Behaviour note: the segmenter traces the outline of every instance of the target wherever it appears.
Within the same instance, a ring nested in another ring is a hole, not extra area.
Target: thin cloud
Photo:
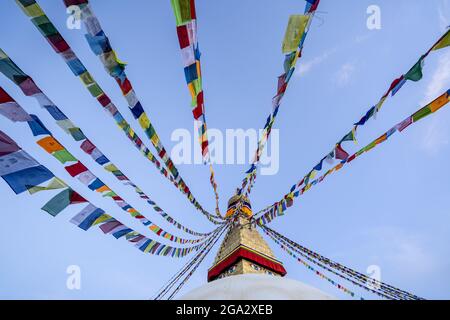
[[[447,50],[444,54],[440,56],[437,67],[431,79],[431,80],[426,89],[425,96],[421,103],[422,104],[427,104],[443,92],[447,88],[450,83],[450,51]]]
[[[303,63],[300,63],[296,73],[297,76],[302,76],[309,72],[315,67],[319,65],[325,61],[332,55],[337,51],[337,48],[334,48],[323,53],[322,55],[318,56],[311,60],[307,61]]]
[[[354,46],[355,44],[358,45],[366,41],[372,37],[373,34],[367,33],[356,36],[352,41],[340,45],[326,51],[322,54],[308,61],[300,62],[295,75],[298,76],[302,76],[308,73],[318,66],[326,61],[331,57],[344,49],[346,51],[350,48]]]
[[[350,82],[353,75],[356,69],[354,64],[352,63],[344,63],[340,68],[336,75],[336,79],[337,85],[341,87],[345,86]]]
[[[428,274],[436,271],[438,267],[436,256],[434,255],[428,250],[426,242],[423,237],[416,234],[412,234],[401,228],[388,226],[369,229],[367,233],[377,239],[377,243],[376,246],[379,252],[383,252],[383,259],[390,264],[396,266],[401,269],[403,274],[408,274],[408,276],[418,276],[421,274]]]
[[[434,117],[430,122],[425,129],[425,133],[423,134],[421,143],[420,145],[423,151],[427,152],[428,155],[434,156],[438,155],[443,146],[445,146],[449,144],[448,134],[448,130],[446,124],[442,122],[441,118]]]
[[[447,90],[450,84],[450,51],[448,51],[439,57],[437,66],[429,83],[425,91],[425,95],[420,104],[421,105],[425,105],[429,103],[445,91]],[[448,133],[448,129],[445,123],[439,118],[434,117],[423,130],[425,130],[421,140],[420,147],[431,156],[437,155],[442,147],[449,144]]]

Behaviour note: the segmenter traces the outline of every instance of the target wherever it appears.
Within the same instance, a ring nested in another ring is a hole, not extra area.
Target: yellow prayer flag
[[[285,54],[293,52],[297,50],[306,27],[309,20],[309,16],[303,15],[290,15],[284,38],[282,46],[282,52]]]
[[[432,50],[434,51],[440,49],[444,48],[448,46],[450,46],[450,29],[443,38],[434,46]]]
[[[119,59],[116,51],[112,50],[112,53],[113,51],[115,61],[119,64],[125,66],[127,65],[127,63]]]
[[[138,119],[138,121],[142,128],[146,129],[150,127],[150,121],[145,113],[142,113]]]
[[[152,143],[155,145],[157,145],[159,142],[160,141],[158,135],[155,133],[151,138]]]
[[[87,70],[86,72],[82,73],[79,77],[82,82],[86,87],[94,83],[94,81],[91,75]]]
[[[104,167],[107,171],[114,172],[112,171],[116,171],[119,169],[113,164],[111,163],[107,165]]]
[[[44,16],[44,13],[37,3],[34,3],[34,4],[24,7],[23,6],[23,11],[25,12],[27,16],[32,17]]]
[[[60,189],[68,187],[66,183],[60,179],[56,177],[54,178],[53,178],[47,186],[34,186],[27,189],[30,194],[33,194],[41,191],[48,190],[53,190]]]
[[[109,216],[111,215],[105,214],[103,214],[95,220],[93,224],[93,226],[94,226],[103,222],[113,217]]]
[[[381,108],[385,101],[387,97],[388,96],[384,97],[380,100],[376,106],[376,112],[378,112]]]

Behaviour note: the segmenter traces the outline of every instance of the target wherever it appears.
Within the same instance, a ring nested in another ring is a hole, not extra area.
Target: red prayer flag
[[[344,160],[348,158],[349,156],[349,154],[342,148],[340,144],[337,144],[335,150],[335,158],[340,160]]]
[[[95,146],[90,140],[86,139],[81,145],[80,148],[88,154],[91,154],[96,147]]]
[[[177,31],[180,47],[182,49],[189,46],[190,44],[188,32],[187,27],[188,26],[185,25],[177,27]]]
[[[130,82],[127,77],[122,83],[121,79],[118,78],[117,81],[122,91],[123,95],[125,95],[131,91],[132,87]]]
[[[70,196],[70,204],[75,204],[84,203],[88,201],[76,192],[74,191],[73,190]]]
[[[106,107],[109,103],[110,105],[111,101],[110,98],[106,95],[105,94],[101,94],[97,99],[103,107]]]
[[[12,102],[14,101],[12,97],[8,96],[10,95],[5,91],[4,90],[4,89],[0,87],[0,104],[3,103]]]
[[[83,172],[88,171],[88,170],[82,163],[78,161],[77,163],[69,166],[65,167],[66,171],[73,177],[77,176],[78,175]]]

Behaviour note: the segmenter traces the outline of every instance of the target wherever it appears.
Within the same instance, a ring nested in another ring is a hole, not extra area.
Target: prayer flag
[[[58,151],[64,150],[64,147],[55,139],[51,136],[47,136],[47,137],[41,139],[37,141],[38,146],[39,145],[45,150],[49,153],[52,153]]]
[[[436,50],[444,48],[448,46],[450,46],[450,28],[446,33],[435,45],[432,50]]]
[[[90,228],[97,219],[105,213],[102,209],[98,208],[91,204],[89,204],[80,212],[69,221],[76,225],[82,229],[86,231]]]
[[[28,113],[20,106],[14,101],[10,102],[0,103],[0,114],[7,118],[8,119],[14,122],[24,122],[31,121],[32,119]],[[1,87],[0,90],[2,90]]]
[[[52,190],[60,189],[68,187],[67,186],[67,184],[63,181],[60,179],[56,177],[54,177],[49,183],[48,185],[44,186],[35,186],[28,189],[29,194],[33,194],[41,191]]]
[[[20,147],[8,136],[4,133],[5,132],[0,131],[0,156],[3,156],[17,151],[20,150]]]
[[[418,81],[422,79],[423,75],[422,71],[423,63],[423,57],[421,57],[421,59],[405,74],[404,78],[408,80],[414,81]]]
[[[6,175],[12,173],[26,169],[32,167],[37,166],[40,164],[35,160],[23,150],[20,150],[15,152],[4,155],[0,157],[0,176]]]
[[[44,182],[49,180],[54,177],[53,173],[49,171],[45,166],[39,165],[15,172],[2,176],[2,177],[16,194],[19,194],[25,191],[31,187],[36,186]]]
[[[349,154],[342,148],[340,144],[337,144],[335,150],[335,158],[340,160],[344,160],[348,158]]]
[[[193,4],[193,1],[189,0],[171,0],[171,4],[175,15],[176,21],[177,26],[181,25],[192,20],[195,16],[195,9],[193,5],[191,9],[191,4]]]
[[[296,51],[300,43],[300,41],[304,32],[310,16],[302,15],[291,15],[289,19],[284,38],[282,46],[282,53],[287,54]]]
[[[64,209],[70,205],[70,198],[71,190],[72,189],[68,188],[59,193],[55,196],[42,207],[41,209],[45,211],[54,217],[64,210]]]

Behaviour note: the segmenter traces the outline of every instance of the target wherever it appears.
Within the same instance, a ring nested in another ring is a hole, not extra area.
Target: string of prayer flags
[[[436,112],[448,104],[450,100],[450,88],[448,90],[428,104],[420,109],[397,124],[380,136],[350,156],[347,156],[336,165],[330,169],[323,175],[316,179],[310,182],[305,178],[293,186],[287,194],[281,200],[270,206],[256,213],[254,218],[257,224],[262,225],[269,223],[278,216],[284,214],[285,207],[283,207],[283,204],[289,196],[292,201],[309,190],[315,185],[324,181],[327,176],[340,170],[345,165],[353,161],[365,153],[372,150],[380,144],[386,141],[396,132],[401,132],[411,125]],[[280,210],[278,209],[281,205],[283,209],[280,215]]]
[[[403,86],[407,80],[410,80],[416,82],[423,78],[423,71],[422,69],[425,59],[435,46],[440,43],[445,39],[449,37],[449,31],[444,35],[423,55],[420,58],[407,73],[392,81],[388,89],[376,105],[372,106],[358,122],[354,124],[350,132],[345,135],[335,146],[333,150],[325,156],[325,158],[329,164],[333,159],[341,161],[345,161],[350,158],[348,153],[344,149],[341,144],[345,141],[352,141],[356,142],[356,132],[359,127],[365,125],[368,120],[375,117],[390,94],[395,95]],[[400,132],[414,122],[414,118],[407,118],[400,124],[398,129]],[[430,113],[430,110],[424,109],[413,116],[418,120]],[[302,180],[306,187],[310,179],[308,176],[305,176]],[[375,145],[366,146],[367,148],[373,147]],[[335,171],[340,169],[340,167],[336,167]],[[301,184],[297,187],[300,188]]]
[[[34,135],[45,135],[36,142],[40,147],[59,160],[62,150],[66,153],[69,159],[68,164],[62,163],[65,169],[71,176],[76,178],[91,190],[100,193],[104,197],[108,197],[114,201],[120,208],[134,218],[138,220],[156,234],[169,240],[179,243],[197,243],[203,240],[205,236],[198,239],[185,239],[172,235],[150,221],[120,197],[108,186],[97,177],[82,163],[71,154],[60,142],[55,139],[47,129],[36,132],[30,124],[37,123],[41,126],[44,126],[37,116],[31,115],[34,120],[29,123]],[[36,165],[36,162],[28,163],[32,161],[27,158],[22,159],[17,156],[11,159],[10,155],[5,155],[3,163],[8,165],[8,171],[0,169],[0,174],[5,173],[10,173]],[[70,201],[62,201],[70,198],[72,194],[62,192],[49,202],[43,209],[53,215],[56,215],[69,205]],[[12,181],[10,176],[8,181]]]
[[[189,229],[172,218],[166,213],[147,195],[115,166],[82,132],[78,127],[78,130],[83,134],[84,140],[79,140],[73,136],[72,132],[67,130],[67,123],[72,123],[72,128],[77,128],[59,108],[35,85],[37,89],[40,93],[33,96],[38,102],[51,116],[56,122],[56,124],[62,128],[66,134],[70,135],[73,139],[81,144],[79,145],[82,150],[93,158],[95,162],[104,167],[104,169],[112,174],[126,185],[132,187],[138,195],[150,205],[153,209],[170,223],[179,229],[196,236],[205,236],[210,233],[200,233]],[[75,161],[73,156],[64,149],[59,147],[53,151],[53,156],[63,163],[70,161]],[[4,57],[3,61],[9,62],[0,66],[0,72],[3,72],[3,66],[11,65],[22,74],[24,78],[30,79],[31,84],[35,82],[28,76],[0,49],[0,53]],[[0,94],[0,98],[10,104],[15,102],[2,88]],[[45,149],[48,150],[53,142],[50,136],[39,141],[46,145]],[[84,179],[90,178],[87,173],[79,177]],[[24,110],[20,112],[29,115]],[[33,127],[38,126],[34,124]]]
[[[423,299],[415,295],[375,279],[373,279],[368,276],[334,261],[331,260],[317,253],[298,244],[275,231],[267,227],[262,227],[264,233],[282,248],[287,253],[301,262],[301,258],[298,258],[297,254],[311,262],[317,266],[347,281],[360,288],[384,298],[399,300],[423,300]]]
[[[125,64],[118,59],[116,53],[113,49],[109,40],[105,33],[102,29],[100,23],[90,7],[88,0],[79,0],[75,1],[69,0],[64,0],[65,5],[69,7],[76,4],[79,7],[81,20],[84,24],[88,32],[85,36],[91,49],[99,58],[108,74],[115,79],[128,103],[131,112],[133,116],[138,122],[153,145],[169,171],[176,180],[177,184],[181,185],[185,184],[172,160],[162,144],[160,139],[152,123],[143,108],[142,104],[139,100],[125,71]],[[105,96],[101,96],[101,99],[106,99]],[[109,104],[109,101],[104,102]]]
[[[188,247],[175,247],[164,244],[148,238],[121,223],[110,215],[106,214],[104,210],[95,206],[81,196],[63,181],[55,176],[52,172],[35,160],[23,150],[19,147],[17,143],[2,131],[0,131],[0,164],[11,163],[3,157],[19,152],[23,154],[22,158],[26,158],[28,163],[33,163],[33,166],[1,176],[16,194],[20,193],[42,184],[51,179],[56,179],[60,183],[47,190],[53,190],[61,188],[66,188],[50,200],[42,209],[55,217],[69,205],[87,203],[86,207],[71,219],[71,222],[84,230],[88,230],[94,226],[99,226],[103,232],[111,234],[117,239],[124,237],[128,241],[143,252],[163,256],[178,257],[183,257],[194,251],[198,251],[205,243],[198,244]],[[212,236],[214,236],[219,228],[217,228],[205,240],[206,243]],[[115,227],[111,229],[111,222],[117,222]]]
[[[145,157],[155,165],[161,174],[171,181],[188,199],[194,206],[212,222],[217,224],[212,215],[204,209],[201,206],[193,196],[189,189],[183,181],[175,181],[179,177],[174,177],[164,168],[162,168],[160,163],[145,145],[106,94],[88,71],[81,61],[76,55],[39,6],[35,0],[16,0],[18,5],[53,48],[56,53],[60,55],[71,70],[75,76],[79,77],[89,92],[111,116],[130,141],[141,153]],[[40,16],[33,17],[29,16],[26,8],[33,5],[39,7]],[[6,59],[0,63],[0,68],[4,63],[10,67],[15,65]],[[14,77],[11,74],[5,73],[7,77],[14,81]],[[30,92],[23,92],[30,95]],[[46,32],[41,32],[45,28]],[[163,158],[163,154],[158,155]],[[12,71],[16,72],[13,67]]]
[[[258,142],[257,147],[250,172],[247,172],[237,193],[241,194],[248,184],[249,185],[246,192],[247,196],[251,192],[253,184],[256,180],[257,167],[262,153],[269,137],[283,98],[288,86],[290,80],[295,70],[298,59],[301,57],[304,43],[307,35],[316,10],[319,4],[320,0],[312,0],[307,2],[305,9],[305,15],[294,15],[290,17],[283,42],[282,51],[286,54],[283,65],[285,73],[278,77],[277,93],[272,100],[272,113],[268,116],[261,136]]]
[[[338,272],[344,274],[365,286],[370,283],[372,287],[377,286],[369,289],[377,289],[379,293],[385,294],[398,299],[409,299],[414,300],[423,299],[415,295],[383,282],[372,278],[366,275],[321,255],[291,240],[272,229],[266,226],[261,227],[267,232],[294,251],[302,255],[302,256],[311,258],[311,260],[307,259],[314,263],[318,262],[329,268],[331,268],[330,271],[339,276]],[[352,282],[353,283],[359,286],[359,284]]]
[[[68,7],[76,3],[81,11],[81,18],[88,32],[85,36],[92,50],[100,59],[104,66],[106,71],[114,78],[119,85],[133,115],[137,120],[152,143],[168,169],[177,180],[177,184],[185,184],[161,142],[148,116],[145,112],[141,103],[137,97],[132,85],[125,72],[125,65],[118,60],[116,54],[111,45],[109,39],[101,27],[100,23],[90,7],[88,0],[79,0],[75,1],[69,0],[64,0],[65,5]],[[216,217],[220,219],[218,200],[217,185],[214,178],[214,172],[212,171],[210,176],[210,180],[216,197]],[[195,16],[195,8],[192,0],[192,5],[188,3],[184,8],[193,8]],[[203,93],[201,93],[200,100],[203,101]],[[93,24],[96,28],[91,28]],[[209,169],[212,170],[212,164]]]
[[[198,131],[199,140],[204,164],[209,164],[210,174],[210,183],[214,191],[216,202],[216,216],[220,217],[219,200],[213,167],[210,161],[209,144],[205,112],[204,95],[202,85],[200,53],[197,35],[197,19],[195,7],[195,0],[170,0],[176,20],[176,28],[183,62],[185,77],[192,100],[191,104],[194,121]]]
[[[203,243],[188,247],[175,247],[164,244],[148,238],[128,227],[116,219],[105,213],[106,212],[90,203],[69,221],[81,229],[87,231],[94,226],[98,226],[101,231],[105,234],[111,234],[115,239],[123,238],[140,250],[145,253],[149,253],[154,255],[167,256],[179,258],[183,257],[194,251],[197,251],[203,244]]]
[[[264,226],[263,228],[267,235],[267,230],[271,239],[275,238],[280,241],[282,246],[287,247],[294,252],[299,254],[307,260],[328,271],[350,282],[355,285],[379,296],[390,299],[401,300],[424,300],[423,298],[378,280],[372,278],[366,275],[332,260],[304,247],[280,234],[274,230]]]
[[[263,228],[264,233],[273,241],[283,250],[289,255],[295,259],[309,270],[311,271],[322,279],[327,281],[334,286],[345,293],[350,295],[351,297],[355,297],[355,293],[344,286],[338,283],[327,276],[310,265],[300,257],[298,256],[286,246],[284,245],[277,239],[265,229]],[[362,296],[360,299],[363,300]],[[323,268],[326,269],[328,268]]]

